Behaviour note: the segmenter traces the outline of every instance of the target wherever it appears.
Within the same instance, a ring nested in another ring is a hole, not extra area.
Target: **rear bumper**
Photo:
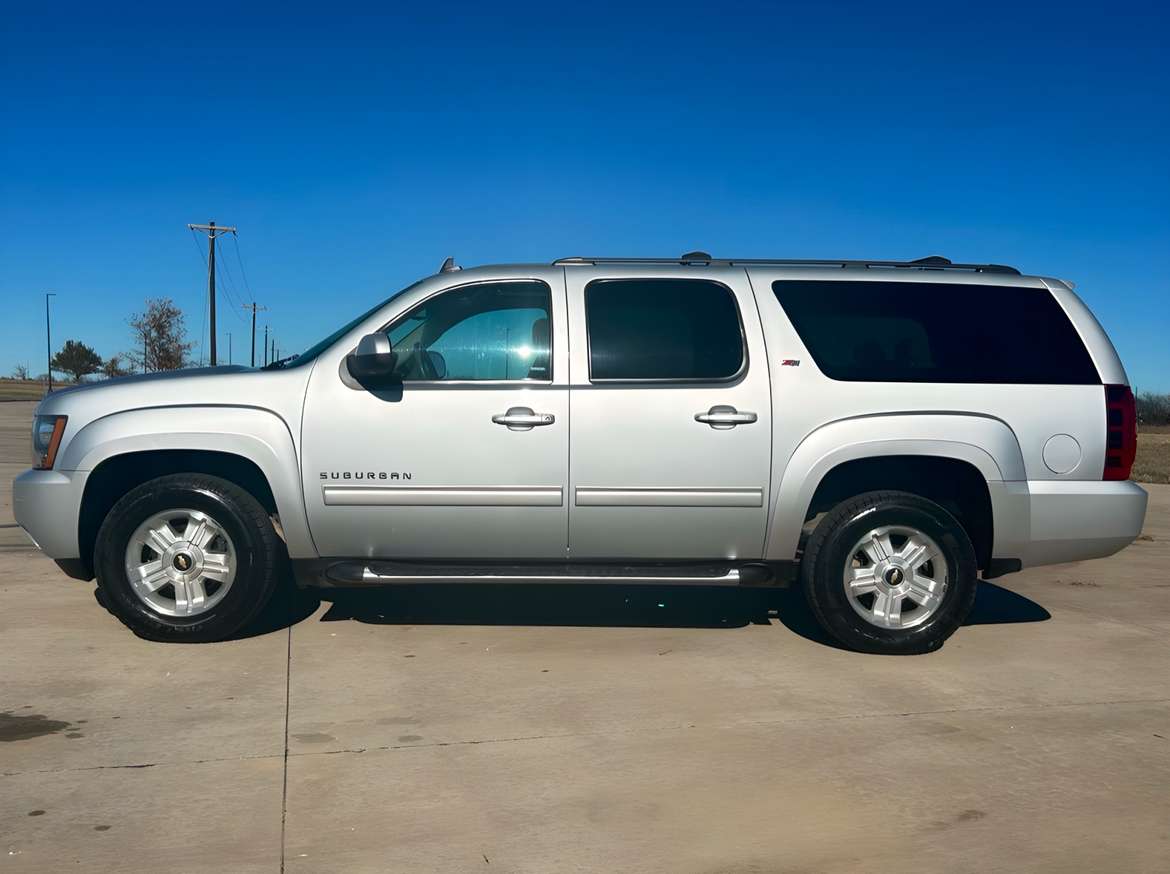
[[[1130,482],[1029,481],[997,483],[992,495],[995,518],[995,539],[993,558],[1018,558],[1025,567],[1071,562],[1104,557],[1118,552],[1140,535],[1144,521],[1148,498],[1146,491]]]
[[[13,510],[16,520],[46,555],[54,559],[76,559],[80,557],[78,542],[78,527],[79,513],[88,471],[27,470],[13,480]]]

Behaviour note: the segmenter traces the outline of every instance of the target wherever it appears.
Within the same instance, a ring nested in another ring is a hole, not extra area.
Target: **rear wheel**
[[[94,556],[98,585],[108,608],[140,637],[160,641],[211,642],[230,636],[255,616],[271,596],[277,581],[278,543],[267,513],[249,493],[224,479],[200,474],[179,474],[154,479],[133,489],[113,507],[100,529]]]
[[[822,519],[808,540],[800,568],[805,592],[818,621],[838,640],[859,651],[884,654],[920,654],[938,649],[963,623],[975,599],[977,570],[973,547],[961,525],[942,507],[920,496],[898,492],[871,492],[844,501]]]

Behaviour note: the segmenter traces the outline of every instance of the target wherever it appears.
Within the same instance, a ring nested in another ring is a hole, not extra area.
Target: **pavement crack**
[[[1153,627],[1139,623],[1095,611],[1078,605],[1070,604],[1065,604],[1064,606],[1090,614],[1105,619],[1151,631],[1159,634],[1166,635],[1170,634],[1170,631]]]
[[[292,598],[289,596],[288,629],[286,664],[286,705],[284,735],[282,794],[280,869],[281,874],[285,872],[286,836],[286,829],[288,786],[289,740],[291,688],[291,642],[293,621],[292,620]]]
[[[138,763],[40,769],[28,771],[0,772],[0,777],[6,777],[19,776],[27,774],[42,774],[65,773],[105,770],[130,769],[142,769],[158,767],[186,766],[204,764],[269,759],[276,758],[276,755],[256,755],[252,756],[218,757],[195,760],[170,761],[160,762]]]
[[[717,730],[760,725],[794,725],[822,722],[988,712],[1015,712],[1019,711],[1170,703],[1170,698],[1155,698],[1040,704],[1029,704],[852,714],[749,721],[702,727]],[[290,751],[288,743],[282,756],[285,770],[285,808],[287,808],[287,774],[289,758],[431,748],[605,736],[619,734],[688,730],[698,727],[693,724],[620,729],[611,729],[592,732],[577,732],[392,745],[299,752]],[[210,758],[206,759],[46,769],[0,773],[0,777],[34,774],[197,765],[207,763],[273,759],[278,755],[264,755]]]
[[[1072,702],[1048,704],[1029,704],[854,714],[786,719],[748,721],[722,725],[704,726],[718,731],[744,726],[801,724],[850,720],[889,718],[965,713],[1000,712],[1065,708],[1170,703],[1170,698],[1130,699],[1110,701]],[[694,724],[622,729],[612,729],[593,732],[578,732],[424,743],[415,743],[305,752],[290,752],[289,756],[304,757],[415,749],[517,742],[584,737],[595,737],[619,734],[685,730],[695,728]]]

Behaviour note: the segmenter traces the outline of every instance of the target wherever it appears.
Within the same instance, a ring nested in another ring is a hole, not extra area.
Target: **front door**
[[[303,471],[307,512],[314,542],[321,556],[458,560],[565,559],[567,543],[567,463],[568,454],[567,339],[562,271],[551,267],[544,275],[462,284],[409,303],[384,327],[398,356],[395,374],[402,382],[401,391],[366,391],[345,378],[336,366],[316,365],[308,388],[303,428]]]
[[[574,560],[714,560],[762,558],[768,507],[772,414],[768,371],[758,313],[744,270],[732,268],[704,269],[702,280],[672,269],[566,267],[572,348],[570,557]]]

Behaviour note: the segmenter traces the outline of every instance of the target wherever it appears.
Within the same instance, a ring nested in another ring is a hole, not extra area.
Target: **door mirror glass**
[[[380,332],[363,336],[355,352],[347,356],[347,366],[351,375],[360,382],[364,380],[374,380],[387,377],[393,373],[397,359],[397,353],[393,351],[389,336]]]

